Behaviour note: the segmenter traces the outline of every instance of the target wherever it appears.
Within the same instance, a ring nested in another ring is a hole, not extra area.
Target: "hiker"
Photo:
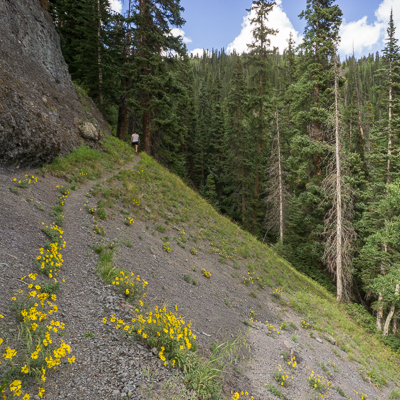
[[[140,142],[139,136],[134,130],[134,134],[133,132],[131,139],[131,145],[135,148],[136,154],[138,150],[139,140]]]

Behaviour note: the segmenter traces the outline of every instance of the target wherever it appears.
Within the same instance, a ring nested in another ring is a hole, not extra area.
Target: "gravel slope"
[[[236,271],[230,261],[224,265],[218,263],[218,255],[207,252],[207,243],[187,243],[185,250],[171,241],[172,252],[168,254],[162,250],[162,235],[174,236],[174,226],[165,234],[158,233],[151,222],[138,219],[129,228],[123,224],[124,217],[114,209],[102,224],[106,231],[106,238],[94,234],[92,216],[85,210],[86,194],[96,183],[105,181],[111,174],[107,174],[97,181],[85,183],[69,194],[65,204],[65,222],[63,227],[66,246],[63,250],[64,263],[59,279],[65,279],[58,296],[59,318],[66,326],[65,341],[71,345],[76,361],[73,365],[65,364],[58,371],[49,375],[46,382],[46,399],[138,399],[151,398],[168,399],[182,391],[181,399],[195,398],[195,394],[189,394],[180,383],[182,379],[178,372],[164,367],[157,356],[138,342],[134,342],[102,323],[102,318],[115,312],[120,317],[128,319],[131,309],[113,290],[95,275],[97,256],[90,247],[93,243],[116,241],[120,244],[115,256],[115,264],[139,274],[149,282],[147,300],[154,305],[167,304],[172,307],[177,304],[185,319],[192,322],[202,352],[206,355],[211,344],[236,337],[240,329],[245,333],[252,353],[247,355],[248,363],[229,366],[225,377],[224,390],[228,399],[230,391],[248,391],[257,399],[277,399],[266,388],[265,383],[272,383],[278,387],[272,376],[279,364],[283,366],[282,351],[296,356],[298,367],[290,375],[290,383],[287,388],[279,387],[286,399],[308,400],[318,394],[307,384],[310,371],[328,377],[321,364],[335,363],[336,367],[328,366],[329,374],[333,387],[322,395],[327,399],[342,399],[335,387],[340,385],[349,398],[358,399],[360,392],[368,394],[368,398],[388,399],[392,387],[384,387],[381,392],[371,383],[362,379],[358,370],[361,366],[355,361],[349,361],[346,354],[324,338],[311,338],[309,330],[301,328],[300,317],[274,298],[269,288],[259,292],[256,299],[249,295],[251,290],[230,276]],[[0,322],[13,330],[14,320],[8,309],[11,296],[22,284],[17,278],[36,271],[34,261],[46,238],[40,230],[42,222],[51,224],[50,209],[57,201],[59,194],[56,186],[66,183],[51,176],[39,177],[38,183],[16,195],[9,190],[15,176],[19,179],[27,173],[37,175],[34,171],[0,169],[0,313],[7,317]],[[242,323],[249,317],[249,309],[257,310],[257,317],[263,322],[267,320],[276,327],[276,332],[268,333],[264,324],[254,324],[251,330]],[[199,282],[197,286],[185,282],[183,276],[188,273]],[[282,321],[292,321],[297,328],[278,329]],[[205,247],[196,256],[189,253],[190,246]],[[212,272],[212,280],[201,276],[201,268]],[[163,391],[167,382],[176,382],[169,394]],[[135,168],[138,158],[123,168]],[[195,231],[195,227],[184,227],[188,234]],[[231,302],[228,308],[225,300]],[[94,197],[89,203],[95,204]]]

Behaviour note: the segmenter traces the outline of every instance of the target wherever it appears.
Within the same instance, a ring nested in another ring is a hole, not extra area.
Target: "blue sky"
[[[219,49],[223,47],[229,51],[234,49],[238,52],[246,51],[246,45],[251,39],[251,29],[248,23],[246,8],[251,8],[252,0],[181,0],[181,4],[185,9],[183,16],[186,22],[181,31],[175,31],[184,37],[189,51],[202,52],[202,49]],[[337,4],[342,8],[344,20],[341,31],[342,42],[339,51],[342,57],[352,53],[353,43],[357,57],[371,53],[382,49],[391,7],[393,7],[395,22],[398,27],[397,35],[400,39],[400,0],[337,0]],[[298,44],[304,31],[304,21],[297,17],[306,6],[306,0],[277,0],[277,5],[270,17],[269,23],[281,31],[273,41],[273,45],[282,50],[286,45],[286,40],[291,30]],[[122,12],[126,7],[128,0],[112,0],[118,8],[118,1],[122,2]]]

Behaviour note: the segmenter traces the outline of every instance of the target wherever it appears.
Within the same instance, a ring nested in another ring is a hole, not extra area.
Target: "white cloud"
[[[110,6],[111,10],[112,10],[118,13],[121,13],[122,9],[122,5],[121,0],[110,0]]]
[[[207,57],[211,57],[212,54],[211,53],[209,50],[206,50],[202,48],[197,48],[191,51],[190,50],[190,54],[194,56],[203,57],[203,53],[205,52],[207,56]]]
[[[390,16],[391,9],[393,9],[393,14],[395,26],[397,27],[396,36],[400,40],[400,2],[397,0],[383,0],[379,5],[375,13],[376,20],[372,23],[368,24],[366,15],[357,21],[350,22],[348,23],[344,20],[340,29],[341,43],[339,49],[340,55],[349,55],[353,53],[353,45],[356,54],[363,54],[365,50],[369,50],[374,46],[378,44],[381,50],[384,45],[384,40],[386,37],[386,31]]]
[[[189,38],[185,36],[185,31],[179,28],[172,28],[170,32],[172,35],[176,37],[181,36],[182,38],[183,43],[187,44],[192,42],[193,41]]]
[[[388,25],[390,14],[391,9],[393,9],[393,15],[394,23],[396,27],[396,36],[400,41],[400,2],[397,0],[385,0],[380,3],[378,9],[374,12],[378,22],[382,23],[384,25],[385,33],[386,38],[386,29]]]
[[[340,29],[341,42],[339,46],[339,53],[342,55],[349,55],[353,53],[353,46],[355,54],[362,54],[364,50],[370,49],[377,44],[382,34],[383,27],[381,23],[376,22],[373,24],[367,24],[367,16],[365,16],[358,21],[346,23],[344,20]]]
[[[288,45],[287,42],[290,32],[292,32],[294,41],[298,44],[300,42],[301,38],[299,34],[294,28],[288,17],[281,7],[282,0],[276,0],[277,6],[275,6],[268,16],[267,26],[274,29],[278,29],[279,31],[276,36],[271,36],[271,49],[274,47],[278,47],[281,54]],[[247,45],[251,43],[253,38],[252,33],[252,28],[250,21],[255,15],[255,11],[253,11],[243,18],[242,29],[239,35],[227,46],[227,53],[232,53],[234,50],[238,53],[248,52],[248,47]]]

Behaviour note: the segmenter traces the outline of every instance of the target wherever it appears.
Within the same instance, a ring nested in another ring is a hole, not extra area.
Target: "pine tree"
[[[237,55],[235,69],[230,82],[230,91],[227,101],[226,126],[224,143],[225,147],[226,161],[224,170],[224,174],[226,197],[224,200],[224,206],[227,213],[233,218],[240,221],[244,227],[250,227],[252,223],[251,219],[253,207],[254,191],[253,193],[254,171],[254,152],[250,144],[252,139],[250,136],[247,122],[248,102],[248,97],[243,72],[243,63]]]
[[[299,16],[305,19],[307,24],[304,33],[304,42],[298,47],[303,51],[302,62],[299,66],[301,75],[297,85],[297,91],[296,107],[298,111],[297,120],[300,129],[308,134],[310,139],[320,142],[324,140],[324,131],[323,127],[329,119],[329,108],[332,103],[333,64],[332,62],[339,39],[339,29],[342,18],[342,12],[338,5],[334,5],[335,0],[307,0],[307,8]],[[314,157],[315,170],[317,175],[321,175],[321,155],[317,153]]]
[[[370,193],[370,198],[371,208],[375,208],[377,203],[384,200],[380,198],[387,196],[388,185],[400,176],[400,166],[398,162],[399,146],[398,135],[394,135],[399,128],[399,109],[398,107],[400,99],[399,91],[400,85],[400,49],[397,43],[398,41],[395,37],[395,28],[393,20],[393,12],[391,12],[389,24],[387,31],[388,36],[386,40],[387,44],[383,50],[382,67],[378,72],[380,77],[383,78],[382,91],[387,93],[387,97],[382,99],[383,117],[375,125],[371,135],[373,146],[368,156],[371,167],[370,176],[371,180]],[[382,331],[383,306],[378,309],[377,316],[377,329]],[[387,222],[381,214],[375,224],[383,224],[386,230],[389,229]],[[383,242],[381,251],[387,253],[392,251],[388,243]],[[380,303],[384,302],[383,294],[379,293],[378,300]],[[386,274],[384,265],[382,263],[381,270],[381,275]],[[365,219],[369,219],[367,215]]]
[[[392,307],[398,307],[398,298],[393,297],[398,290],[397,286],[400,282],[397,272],[400,266],[400,248],[398,238],[400,234],[400,181],[385,185],[386,195],[381,197],[379,201],[375,202],[372,209],[367,213],[364,220],[364,224],[368,225],[371,233],[367,238],[358,258],[356,264],[361,269],[361,275],[365,290],[372,290],[377,311],[377,329],[381,331],[384,327],[384,335],[388,334],[389,325],[393,316]],[[390,307],[384,326],[382,328],[382,321],[386,307]],[[393,277],[397,278],[393,281]]]
[[[170,34],[171,26],[180,27],[185,23],[181,16],[182,8],[180,5],[180,0],[139,0],[136,23],[137,27],[135,33],[138,43],[137,54],[135,58],[135,66],[138,72],[135,83],[139,98],[137,104],[137,111],[142,115],[142,141],[144,151],[149,154],[154,154],[155,150],[152,135],[153,128],[152,114],[156,111],[158,104],[166,99],[167,94],[163,89],[163,82],[167,73],[166,66],[167,60],[173,51],[179,55],[183,55],[185,51],[181,38],[176,38]]]
[[[252,43],[248,45],[250,51],[248,59],[254,72],[251,77],[252,90],[250,107],[253,109],[253,117],[252,125],[255,127],[256,137],[254,141],[257,145],[255,165],[255,191],[253,222],[254,221],[253,232],[258,232],[257,226],[259,218],[260,188],[262,186],[264,158],[265,152],[265,144],[267,137],[267,133],[270,129],[269,124],[271,113],[269,109],[271,96],[268,76],[270,75],[270,61],[268,57],[271,53],[271,36],[276,35],[277,31],[267,26],[268,16],[276,4],[275,2],[269,2],[265,0],[253,1],[252,7],[249,11],[253,13],[254,17],[250,19],[250,23],[253,28],[252,32],[253,38]]]

